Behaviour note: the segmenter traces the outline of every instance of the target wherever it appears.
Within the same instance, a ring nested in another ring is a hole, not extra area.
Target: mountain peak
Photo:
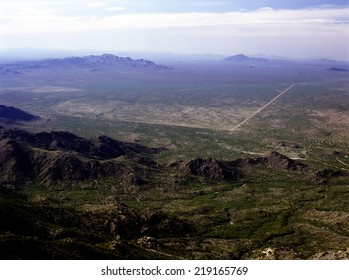
[[[165,70],[169,69],[167,66],[159,65],[151,61],[143,59],[133,59],[129,57],[120,57],[116,55],[106,53],[101,55],[92,55],[80,57],[69,57],[61,59],[48,59],[43,61],[46,66],[64,66],[68,65],[71,67],[79,67],[90,68],[88,67],[97,68],[110,68],[121,69],[125,68],[140,69]]]
[[[224,61],[237,62],[262,62],[267,61],[267,60],[263,58],[259,58],[249,57],[243,54],[236,54],[238,55],[231,56],[224,59]]]
[[[93,55],[77,57],[75,56],[63,58],[51,58],[42,60],[34,61],[17,62],[12,64],[0,65],[0,75],[24,74],[23,73],[43,70],[45,71],[53,69],[67,70],[71,69],[76,70],[99,71],[107,70],[108,71],[125,71],[129,72],[146,71],[160,71],[171,70],[171,68],[166,66],[157,64],[152,61],[143,59],[133,59],[129,57],[120,57],[116,55],[106,53],[101,55]]]

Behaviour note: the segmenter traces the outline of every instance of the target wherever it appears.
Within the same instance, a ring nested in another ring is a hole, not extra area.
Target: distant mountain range
[[[14,107],[10,106],[0,105],[0,121],[3,120],[7,122],[26,121],[32,121],[40,119],[40,117],[31,114]]]
[[[55,70],[61,70],[65,71],[70,70],[74,71],[79,70],[94,72],[112,71],[119,72],[126,72],[130,73],[135,72],[155,72],[173,70],[169,66],[158,64],[150,60],[142,59],[133,59],[129,57],[118,56],[111,54],[104,54],[100,55],[73,56],[62,58],[52,58],[37,60],[28,60],[28,58],[21,61],[0,64],[0,76],[16,75],[40,71]],[[233,55],[225,58],[221,56],[214,56],[207,54],[208,55],[178,56],[171,56],[170,54],[166,60],[166,55],[159,56],[153,55],[155,59],[160,57],[160,60],[176,62],[185,60],[189,62],[191,61],[200,62],[218,62],[229,63],[239,65],[249,64],[258,65],[275,65],[289,63],[309,63],[318,65],[325,68],[329,71],[336,72],[348,72],[348,62],[323,59],[319,60],[297,60],[279,57],[273,57],[267,58],[256,56],[253,57],[242,54]]]
[[[243,54],[238,54],[224,58],[221,62],[230,64],[238,66],[247,65],[252,68],[255,66],[263,66],[261,67],[268,66],[278,67],[281,65],[285,66],[286,65],[291,65],[302,64],[306,63],[308,65],[315,65],[322,68],[327,71],[332,72],[342,73],[349,72],[348,68],[349,64],[344,61],[338,61],[325,59],[317,60],[295,60],[284,58],[277,57],[273,58],[251,57],[247,56]]]
[[[163,65],[159,65],[151,61],[143,59],[133,59],[129,57],[121,57],[110,54],[105,54],[101,55],[92,55],[80,57],[70,57],[59,59],[48,59],[33,61],[26,61],[0,65],[0,75],[19,74],[34,70],[47,69],[86,69],[92,71],[112,70],[143,71],[159,71],[170,70],[171,68]]]
[[[262,58],[249,57],[243,54],[236,54],[238,55],[231,56],[224,59],[224,61],[235,62],[244,63],[246,62],[251,63],[266,62],[269,60]]]
[[[329,71],[336,72],[348,72],[349,70],[348,70],[344,68],[331,67],[331,68],[326,69]]]

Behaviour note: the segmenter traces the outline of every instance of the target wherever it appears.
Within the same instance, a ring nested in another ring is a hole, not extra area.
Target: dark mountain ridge
[[[131,157],[138,154],[149,154],[156,153],[162,150],[164,148],[148,148],[138,144],[119,141],[103,135],[97,137],[92,139],[85,139],[66,131],[61,131],[41,132],[33,134],[22,130],[11,130],[0,128],[0,140],[10,139],[14,141],[19,141],[25,145],[50,151],[73,152],[87,157],[106,160],[119,157],[125,155]]]
[[[119,141],[102,135],[91,139],[85,139],[68,132],[41,132],[33,134],[22,130],[11,130],[0,127],[0,183],[20,185],[31,180],[38,180],[47,185],[56,182],[63,182],[67,183],[113,177],[127,186],[153,185],[158,183],[155,174],[167,177],[170,173],[180,179],[180,185],[193,181],[221,180],[238,181],[246,179],[245,168],[260,165],[266,165],[286,172],[301,171],[313,174],[316,179],[326,179],[336,176],[347,176],[343,172],[339,173],[329,169],[325,172],[312,170],[302,163],[297,162],[273,150],[266,155],[253,159],[238,159],[230,161],[197,158],[185,161],[173,161],[163,166],[152,160],[152,156],[164,150],[164,148],[149,148],[138,144]],[[174,180],[173,184],[177,186],[178,180]]]
[[[82,181],[92,179],[97,179],[107,177],[114,177],[122,181],[127,185],[141,185],[146,177],[152,173],[147,169],[156,163],[148,159],[148,155],[160,152],[163,148],[148,148],[137,144],[118,141],[105,136],[99,136],[93,139],[84,139],[68,132],[42,132],[34,134],[19,130],[9,130],[0,127],[0,183],[12,184],[19,185],[25,182],[36,179],[41,181],[46,184],[51,182],[64,181],[68,183],[72,181]]]
[[[0,105],[0,121],[3,120],[7,122],[26,121],[32,121],[40,119],[40,117],[29,113],[14,107],[10,106]]]

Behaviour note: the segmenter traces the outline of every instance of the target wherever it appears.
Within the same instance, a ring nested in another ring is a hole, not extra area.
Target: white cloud
[[[108,7],[103,9],[106,11],[121,11],[127,9],[124,7]]]
[[[48,10],[43,10],[26,7],[17,7],[16,13],[4,14],[0,16],[0,20],[2,24],[0,27],[0,34],[13,34],[32,33],[55,32],[67,32],[95,30],[107,30],[117,28],[156,28],[206,26],[229,25],[243,26],[241,25],[254,26],[258,29],[261,24],[274,26],[282,25],[287,29],[291,29],[297,26],[318,25],[319,28],[326,27],[330,24],[340,23],[340,19],[345,19],[349,13],[349,8],[341,9],[318,9],[296,10],[284,10],[262,9],[250,12],[210,13],[149,13],[109,15],[83,16],[66,16],[60,15]],[[125,9],[122,7],[105,7],[104,10],[109,11],[120,11]],[[102,5],[102,2],[91,2],[90,5]]]
[[[263,11],[270,11],[275,10],[271,7],[262,7],[258,10]]]
[[[96,8],[103,7],[107,6],[107,4],[103,2],[90,2],[89,4],[88,2],[86,6],[92,8]]]
[[[349,8],[336,8],[332,7],[297,10],[274,10],[270,8],[265,8],[254,11],[241,11],[221,13],[128,13],[124,7],[104,5],[101,1],[88,3],[91,8],[101,7],[97,11],[87,8],[85,1],[83,6],[90,13],[63,13],[61,8],[54,9],[50,6],[40,6],[20,5],[15,1],[9,1],[1,7],[0,20],[0,40],[10,46],[12,39],[13,46],[20,45],[21,38],[26,38],[26,46],[30,45],[30,38],[42,38],[43,44],[49,44],[48,35],[62,40],[51,40],[51,44],[60,44],[59,48],[70,48],[74,42],[77,49],[80,43],[82,48],[95,47],[93,42],[104,44],[101,48],[105,49],[109,46],[121,46],[125,49],[137,47],[155,51],[156,46],[165,50],[213,52],[227,52],[234,47],[244,49],[250,48],[250,52],[260,47],[266,52],[270,49],[274,48],[273,54],[278,46],[281,51],[289,48],[289,52],[302,49],[320,52],[323,48],[328,53],[336,52],[348,56],[348,23]],[[32,46],[37,46],[39,39],[33,40]],[[99,39],[90,39],[96,35]],[[110,13],[114,12],[123,11],[123,13]]]

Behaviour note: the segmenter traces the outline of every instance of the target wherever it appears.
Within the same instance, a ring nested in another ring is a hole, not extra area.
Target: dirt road
[[[295,84],[293,84],[290,86],[274,98],[266,104],[251,115],[247,118],[245,119],[229,131],[231,131],[231,132],[235,130],[243,124],[253,117],[268,106],[284,94],[292,88]]]

